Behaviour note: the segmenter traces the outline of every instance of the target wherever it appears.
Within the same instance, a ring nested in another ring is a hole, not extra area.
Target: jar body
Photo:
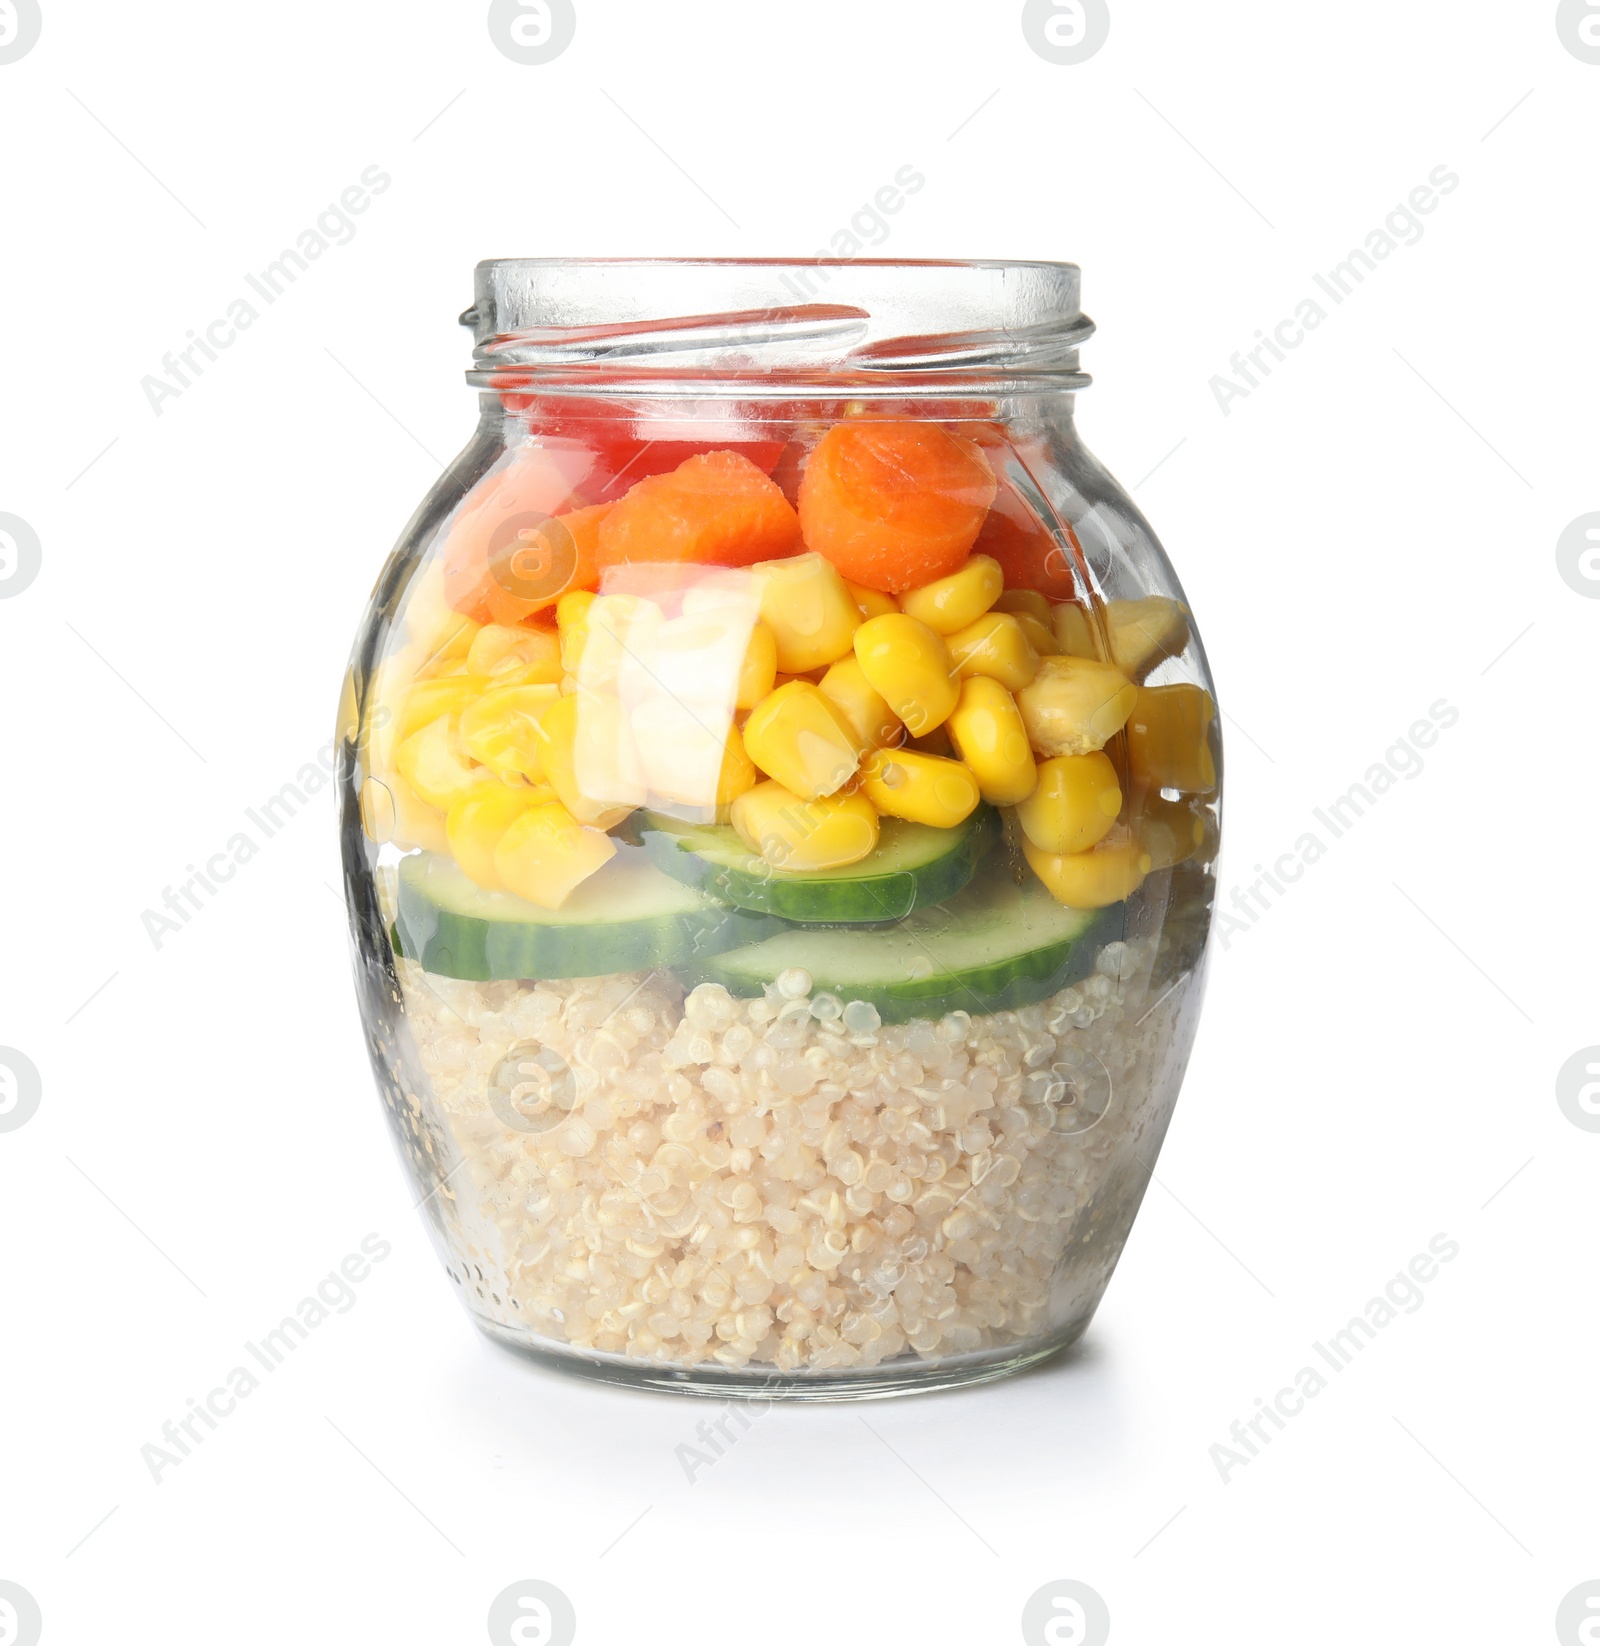
[[[470,1314],[490,1336],[559,1366],[634,1385],[821,1399],[939,1387],[1002,1375],[1060,1350],[1086,1327],[1120,1254],[1177,1097],[1202,995],[1220,801],[1220,749],[1206,660],[1176,577],[1138,511],[1078,442],[1069,392],[850,397],[814,380],[761,400],[701,382],[692,396],[488,390],[477,435],[421,508],[382,575],[358,638],[341,712],[341,828],[360,1003],[379,1090],[439,1250]],[[924,464],[937,498],[885,483]]]

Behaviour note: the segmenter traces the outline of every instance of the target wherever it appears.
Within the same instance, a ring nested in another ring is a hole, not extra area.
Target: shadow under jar
[[[504,260],[479,265],[470,325],[482,418],[471,441],[421,505],[380,577],[356,643],[340,711],[342,848],[360,1004],[380,1093],[448,1271],[486,1333],[549,1364],[622,1383],[703,1393],[835,1400],[994,1379],[1059,1351],[1082,1333],[1108,1282],[1147,1184],[1187,1061],[1200,1004],[1218,837],[1221,754],[1211,682],[1192,616],[1167,558],[1131,500],[1081,445],[1072,419],[1084,318],[1075,266],[1051,263]]]

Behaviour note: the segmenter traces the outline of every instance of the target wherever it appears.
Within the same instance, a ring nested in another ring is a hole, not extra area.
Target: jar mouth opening
[[[1090,381],[1078,368],[1077,349],[1095,328],[1079,306],[1079,269],[1063,262],[817,258],[694,259],[604,258],[491,259],[476,268],[475,302],[460,318],[474,332],[474,364],[467,381],[482,389],[531,389],[554,394],[704,394],[708,384],[743,397],[768,398],[811,392],[903,396],[936,395],[958,384],[966,391],[1073,390]]]

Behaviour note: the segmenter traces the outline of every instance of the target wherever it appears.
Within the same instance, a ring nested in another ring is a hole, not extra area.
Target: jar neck
[[[847,398],[896,401],[985,400],[1016,393],[1073,391],[1088,385],[1076,352],[1094,326],[1078,307],[1078,270],[1067,264],[830,262],[823,260],[742,260],[663,262],[616,260],[502,260],[478,266],[475,304],[460,318],[475,334],[472,386],[501,393],[670,400],[728,398],[759,401]]]
[[[673,393],[661,394],[655,386],[634,387],[611,394],[594,394],[586,384],[570,393],[546,393],[541,383],[515,390],[479,390],[479,434],[503,446],[516,446],[531,437],[583,440],[624,424],[641,437],[655,440],[712,442],[771,439],[773,428],[820,430],[833,423],[864,415],[890,419],[933,419],[946,424],[1004,428],[1013,439],[1046,438],[1063,447],[1077,445],[1074,391],[1011,386],[986,395],[970,382],[942,389],[937,396],[909,397],[881,386],[871,395],[843,389],[835,379],[820,385],[794,385],[768,397],[752,396],[728,383],[676,384]]]

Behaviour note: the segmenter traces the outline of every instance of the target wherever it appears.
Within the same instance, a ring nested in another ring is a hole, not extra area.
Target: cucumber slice
[[[918,908],[943,901],[959,892],[969,881],[980,858],[995,838],[994,813],[982,806],[959,827],[943,829],[891,818],[882,819],[878,846],[862,861],[841,869],[802,872],[775,870],[749,849],[730,826],[688,824],[656,813],[641,814],[638,835],[654,863],[675,879],[700,888],[721,901],[798,922],[835,924],[880,923],[904,918]]]
[[[944,905],[919,910],[893,927],[864,933],[841,930],[790,930],[714,958],[693,973],[693,980],[716,981],[740,996],[758,995],[788,967],[802,968],[812,976],[813,989],[872,1004],[885,1022],[900,1022],[959,1009],[979,1015],[1036,1003],[1090,972],[1099,946],[1122,929],[1122,907],[1086,912],[1063,907],[1035,880],[1020,888],[1000,876],[989,875]]]
[[[585,977],[687,964],[732,945],[754,942],[776,930],[776,922],[721,905],[701,891],[661,874],[638,847],[621,846],[616,857],[574,890],[558,910],[546,910],[508,893],[481,889],[448,857],[421,852],[400,861],[396,935],[399,951],[438,975],[474,981]]]

